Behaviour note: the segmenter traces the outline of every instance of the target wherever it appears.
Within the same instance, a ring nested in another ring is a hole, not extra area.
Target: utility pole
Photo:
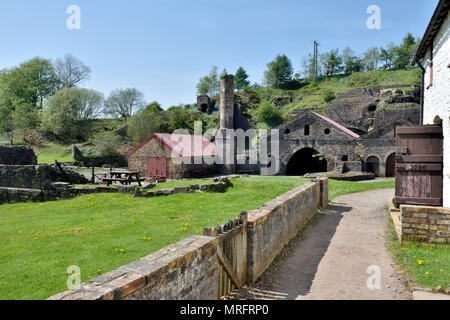
[[[319,43],[316,41],[314,41],[314,74],[315,79],[319,78],[318,77],[318,51]]]

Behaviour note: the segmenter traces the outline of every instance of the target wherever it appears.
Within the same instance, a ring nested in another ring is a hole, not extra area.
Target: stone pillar
[[[220,129],[234,129],[234,123],[233,125],[234,115],[234,75],[227,75],[221,78],[220,99]]]
[[[218,134],[216,136],[216,152],[221,153],[220,159],[223,161],[219,167],[219,172],[223,174],[230,174],[235,173],[236,163],[236,146],[234,132],[234,75],[227,75],[221,78],[220,99],[220,126]]]

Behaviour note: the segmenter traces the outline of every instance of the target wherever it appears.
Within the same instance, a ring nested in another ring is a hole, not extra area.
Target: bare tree
[[[90,78],[91,69],[78,59],[71,54],[67,54],[63,59],[60,58],[55,61],[54,68],[57,76],[60,83],[60,88],[70,88],[74,87],[78,84]]]
[[[132,116],[138,111],[142,110],[145,106],[144,97],[143,93],[134,88],[129,88],[131,89],[116,90],[111,93],[108,98],[105,102],[105,113],[109,114],[115,117],[121,117],[126,119]]]

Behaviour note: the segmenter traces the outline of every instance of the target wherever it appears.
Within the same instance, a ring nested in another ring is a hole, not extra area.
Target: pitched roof
[[[350,135],[355,138],[359,139],[360,137],[361,136],[357,134],[349,129],[346,128],[340,124],[331,119],[324,116],[311,111],[311,113],[312,113],[317,116],[326,121],[337,128],[349,135]]]
[[[426,54],[428,48],[432,45],[433,41],[440,29],[444,21],[448,15],[450,8],[450,0],[440,0],[434,13],[429,24],[427,29],[417,50],[412,62],[413,64],[417,61],[423,58]]]
[[[165,145],[171,150],[176,153],[180,157],[194,157],[211,156],[215,156],[215,145],[202,136],[187,135],[175,134],[170,134],[156,133],[151,136],[144,141],[128,153],[126,157],[129,157],[143,147],[149,142],[154,139],[156,139]]]

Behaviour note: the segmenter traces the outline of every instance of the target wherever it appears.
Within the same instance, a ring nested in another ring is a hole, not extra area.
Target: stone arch
[[[379,157],[375,155],[371,155],[366,158],[365,163],[366,171],[370,173],[374,173],[376,176],[380,176],[381,174],[382,161]]]
[[[293,153],[288,162],[286,168],[286,175],[297,175],[301,176],[309,173],[324,172],[328,172],[328,161],[325,156],[313,148],[305,147],[300,149]]]

